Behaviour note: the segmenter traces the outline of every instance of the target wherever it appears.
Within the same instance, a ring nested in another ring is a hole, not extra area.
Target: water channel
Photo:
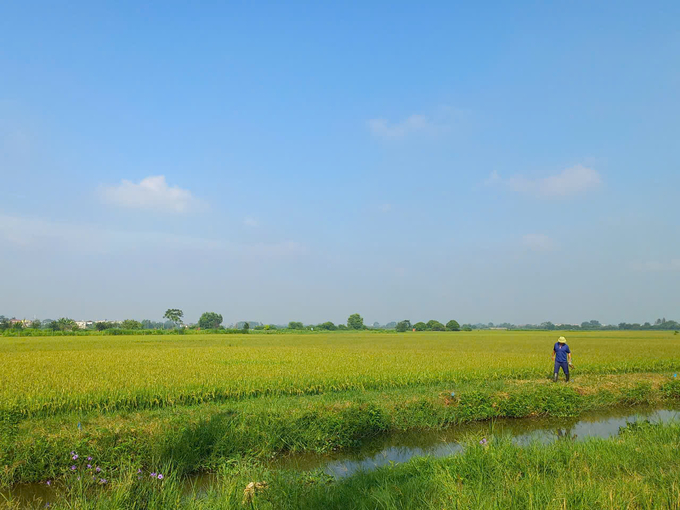
[[[647,420],[654,423],[680,421],[680,410],[669,408],[661,409],[637,407],[633,408],[616,408],[586,413],[576,418],[541,418],[503,419],[452,426],[444,430],[402,432],[371,439],[355,450],[338,452],[330,455],[308,454],[294,454],[281,457],[270,464],[271,469],[284,469],[304,471],[318,469],[337,479],[341,479],[361,470],[371,470],[381,467],[405,462],[412,458],[425,456],[442,457],[459,454],[463,451],[463,443],[470,438],[481,438],[493,435],[508,435],[516,445],[525,445],[535,441],[546,444],[558,440],[582,441],[588,438],[608,438],[618,435],[621,428],[630,423]],[[11,491],[12,497],[33,508],[39,500],[43,505],[55,499],[55,490],[43,484],[18,484]],[[214,484],[218,478],[208,473],[191,476],[186,482],[188,490],[200,492]],[[10,490],[0,491],[0,499],[9,497]]]

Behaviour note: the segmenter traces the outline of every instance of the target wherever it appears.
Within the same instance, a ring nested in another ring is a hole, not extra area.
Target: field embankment
[[[318,471],[305,473],[267,469],[261,466],[237,463],[221,471],[210,487],[190,490],[175,473],[167,471],[163,481],[144,472],[141,478],[134,466],[128,466],[115,482],[104,486],[96,482],[74,483],[58,490],[58,498],[51,504],[52,509],[172,508],[194,510],[246,508],[269,509],[411,509],[415,510],[473,508],[513,509],[522,508],[561,509],[680,508],[680,465],[677,461],[677,451],[680,446],[680,424],[657,425],[640,423],[628,427],[614,440],[593,439],[583,442],[563,440],[546,445],[536,443],[521,447],[514,444],[506,437],[485,436],[486,441],[480,444],[480,437],[470,437],[463,454],[444,458],[419,458],[404,464],[355,474],[338,482]],[[10,499],[4,508],[19,508],[19,501]],[[258,489],[246,489],[252,482],[259,482]],[[45,507],[39,501],[34,508]]]

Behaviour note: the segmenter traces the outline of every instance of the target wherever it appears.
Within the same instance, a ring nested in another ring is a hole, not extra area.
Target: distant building
[[[75,324],[81,329],[85,329],[89,327],[93,326],[94,322],[92,321],[75,321]]]

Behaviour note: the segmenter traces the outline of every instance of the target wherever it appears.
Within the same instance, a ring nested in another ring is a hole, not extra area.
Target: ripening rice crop
[[[385,389],[459,381],[490,380],[502,378],[543,378],[552,371],[550,352],[558,334],[551,332],[475,331],[465,332],[378,334],[369,332],[286,335],[228,335],[0,338],[0,410],[26,416],[49,415],[67,411],[142,409],[235,399],[268,394],[309,394],[357,389]],[[579,374],[590,374],[672,370],[680,367],[680,337],[667,332],[581,332],[566,333]]]

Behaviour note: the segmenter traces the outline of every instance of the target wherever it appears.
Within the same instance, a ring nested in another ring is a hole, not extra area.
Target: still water
[[[575,418],[539,418],[503,419],[452,426],[446,429],[437,431],[416,431],[396,433],[366,441],[362,447],[351,451],[345,451],[330,455],[306,454],[295,454],[281,457],[269,465],[274,469],[288,469],[304,471],[318,469],[339,480],[362,470],[368,471],[381,467],[405,462],[412,458],[425,456],[442,457],[459,454],[463,451],[463,443],[472,438],[478,440],[490,435],[503,435],[511,437],[514,444],[523,445],[536,441],[546,444],[558,440],[570,440],[581,441],[591,437],[608,438],[618,435],[621,428],[630,423],[647,420],[654,423],[680,421],[680,411],[673,409],[635,408],[619,408],[587,413]],[[55,489],[44,484],[19,484],[10,491],[0,491],[0,501],[10,496],[27,507],[35,508],[55,500]],[[203,473],[187,478],[187,492],[202,492],[218,481],[217,477],[208,473]]]

